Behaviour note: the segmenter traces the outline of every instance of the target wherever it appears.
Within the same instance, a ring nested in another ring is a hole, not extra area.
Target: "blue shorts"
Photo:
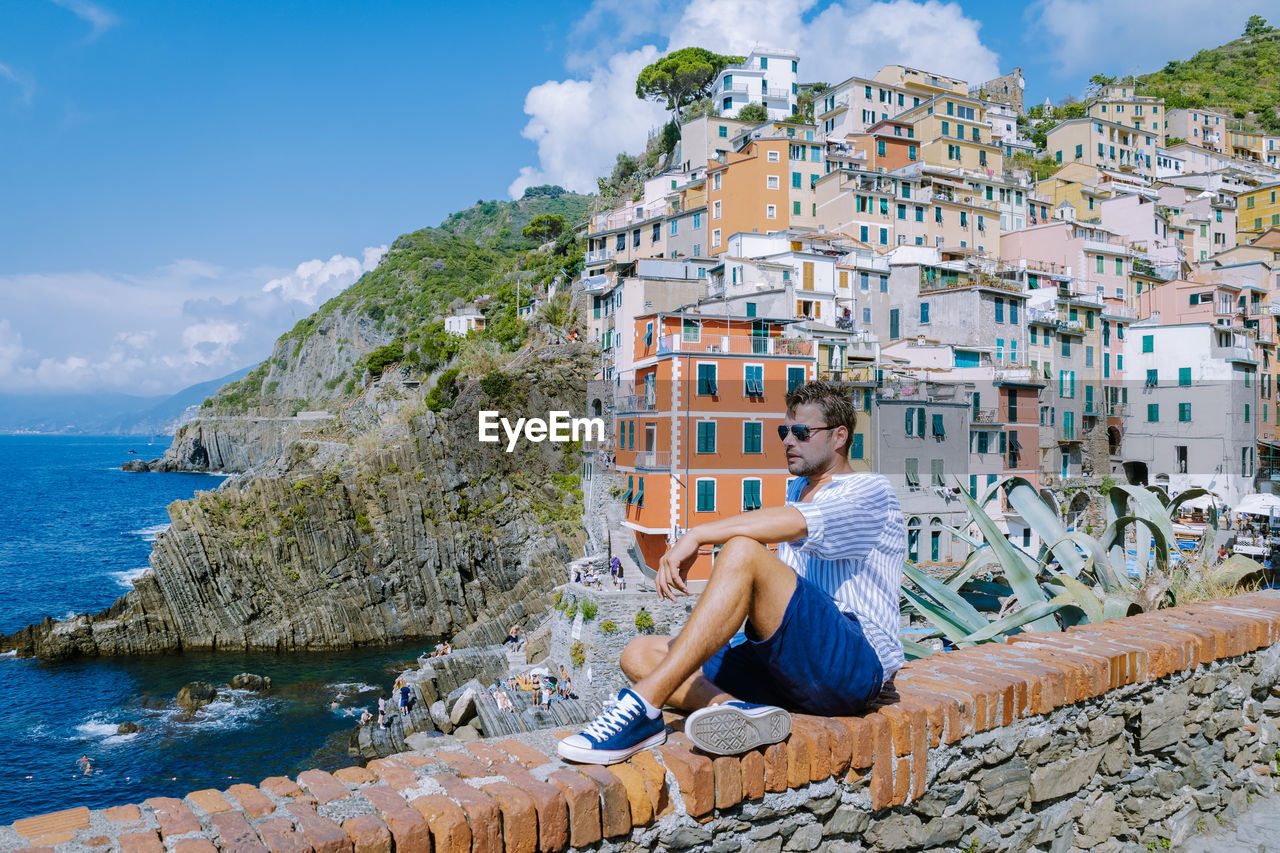
[[[864,635],[861,623],[852,615],[841,612],[831,598],[803,578],[797,576],[797,584],[778,629],[769,637],[760,641],[739,633],[701,668],[704,675],[724,691],[743,701],[779,706],[794,711],[825,716],[844,716],[858,713],[879,694],[883,683],[883,669],[876,652]]]

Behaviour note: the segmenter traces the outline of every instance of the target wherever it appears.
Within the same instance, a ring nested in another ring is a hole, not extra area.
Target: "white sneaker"
[[[731,701],[696,710],[686,718],[685,732],[690,741],[702,751],[718,755],[736,755],[757,747],[783,741],[791,732],[791,715],[780,707],[737,701]]]

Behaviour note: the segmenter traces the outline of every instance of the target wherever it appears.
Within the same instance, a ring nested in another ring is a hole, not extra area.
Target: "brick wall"
[[[668,850],[847,851],[870,850],[1143,850],[1175,845],[1206,821],[1242,809],[1252,794],[1276,787],[1271,765],[1280,737],[1280,592],[1262,592],[1044,635],[1024,634],[1010,643],[954,652],[909,664],[875,709],[854,719],[797,716],[790,740],[737,757],[711,758],[692,751],[679,731],[664,746],[609,768],[568,766],[549,757],[554,741],[548,734],[468,744],[465,749],[407,753],[329,774],[315,770],[286,778],[93,811],[82,808],[24,819],[0,829],[0,849],[198,853],[222,851],[443,851]]]

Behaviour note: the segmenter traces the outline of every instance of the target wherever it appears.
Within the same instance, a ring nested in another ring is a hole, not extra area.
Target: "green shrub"
[[[578,602],[574,601],[567,606],[564,612],[566,617],[571,620],[576,616],[578,609]]]
[[[601,632],[605,634],[611,634],[617,630],[617,625],[611,620],[606,619],[601,623],[600,628]]]
[[[635,623],[636,629],[642,633],[650,633],[654,628],[654,622],[651,614],[646,609],[642,608],[635,616]]]
[[[594,618],[598,611],[598,605],[594,600],[586,599],[582,603],[581,608],[585,622]]]
[[[559,609],[563,598],[563,594],[561,590],[557,590],[553,597],[553,607]]]
[[[355,518],[356,523],[360,530],[367,534],[372,534],[373,530],[373,527],[368,517],[362,513],[358,513]]]
[[[399,340],[390,344],[380,347],[370,352],[366,358],[366,366],[372,376],[380,376],[386,367],[403,359],[404,355],[403,345]]]
[[[581,668],[585,661],[585,647],[581,641],[577,641],[572,646],[570,652],[570,659],[575,668]]]
[[[493,401],[503,397],[509,392],[512,382],[511,377],[507,374],[496,370],[488,373],[480,380],[481,387],[487,396]]]

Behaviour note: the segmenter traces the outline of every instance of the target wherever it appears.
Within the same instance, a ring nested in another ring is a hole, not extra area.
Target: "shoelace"
[[[584,728],[582,733],[597,739],[604,739],[618,732],[630,722],[639,710],[638,706],[634,699],[629,697],[602,714]]]

